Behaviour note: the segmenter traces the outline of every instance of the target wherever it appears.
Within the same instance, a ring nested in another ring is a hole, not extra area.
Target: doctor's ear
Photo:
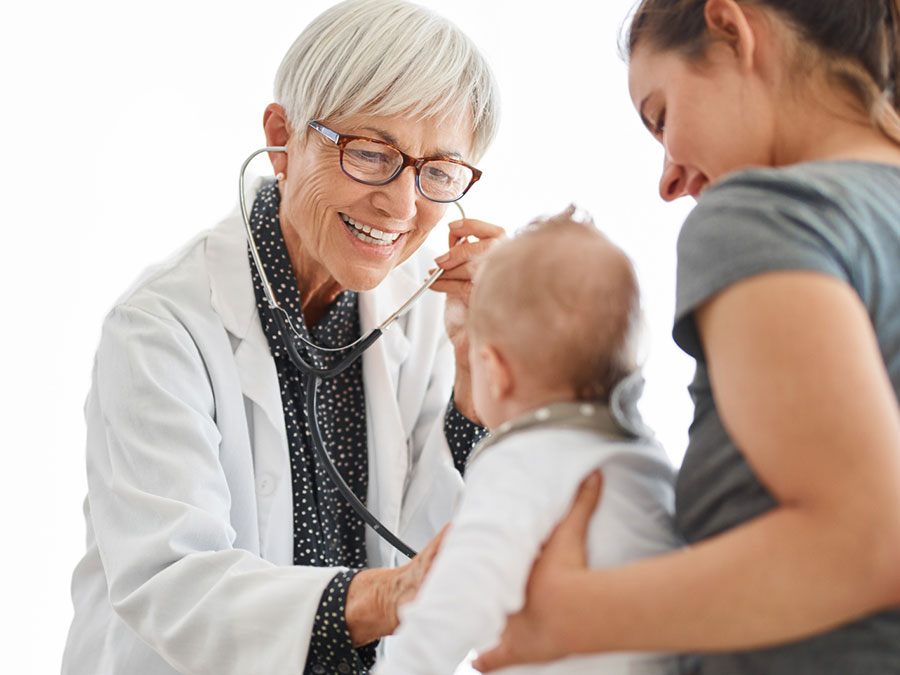
[[[285,111],[279,103],[270,103],[265,110],[263,122],[267,146],[287,146],[292,134],[292,128]],[[269,157],[276,174],[287,174],[288,158],[286,152],[270,152]]]

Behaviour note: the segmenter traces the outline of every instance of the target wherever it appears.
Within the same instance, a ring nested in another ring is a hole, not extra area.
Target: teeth
[[[352,228],[353,233],[362,241],[379,245],[389,245],[398,239],[401,233],[394,232],[392,233],[379,230],[363,224],[358,224],[351,218],[345,214],[340,214],[343,221]]]

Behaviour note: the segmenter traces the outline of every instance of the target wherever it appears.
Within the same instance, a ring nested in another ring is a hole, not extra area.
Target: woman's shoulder
[[[694,343],[693,336],[683,331],[693,325],[684,322],[698,305],[725,287],[757,274],[779,271],[807,271],[825,274],[850,284],[863,295],[863,279],[867,278],[865,267],[878,257],[879,251],[899,245],[900,236],[900,167],[859,161],[821,161],[780,168],[753,168],[731,174],[704,192],[679,233],[675,339],[684,347]]]
[[[705,214],[722,210],[759,212],[786,211],[790,213],[802,213],[829,212],[834,209],[849,212],[865,211],[873,206],[895,210],[900,214],[900,166],[855,160],[830,160],[808,162],[782,167],[756,167],[739,170],[726,176],[702,194],[687,222],[700,220]]]
[[[679,237],[679,255],[700,251],[705,255],[726,253],[733,258],[761,246],[769,256],[776,245],[805,247],[811,245],[829,250],[839,255],[855,248],[861,239],[873,236],[884,223],[900,220],[900,167],[857,161],[819,161],[778,168],[755,168],[742,170],[727,176],[704,192],[685,221]]]

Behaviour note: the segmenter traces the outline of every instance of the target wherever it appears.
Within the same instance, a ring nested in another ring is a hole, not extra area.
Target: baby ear
[[[486,370],[489,393],[493,401],[502,401],[508,398],[514,389],[515,384],[513,371],[500,351],[494,346],[486,344],[480,347],[480,356]]]

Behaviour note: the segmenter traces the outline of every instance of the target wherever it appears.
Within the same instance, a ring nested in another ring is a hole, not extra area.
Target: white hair
[[[467,113],[471,113],[473,142],[473,161],[481,157],[495,135],[499,119],[499,103],[496,83],[486,60],[466,35],[451,22],[420,6],[401,0],[346,0],[326,10],[306,27],[287,52],[277,72],[275,84],[275,99],[284,109],[295,130],[306,130],[306,122],[314,119],[337,121],[354,114],[401,115],[415,119],[436,118],[440,121],[460,119]]]

